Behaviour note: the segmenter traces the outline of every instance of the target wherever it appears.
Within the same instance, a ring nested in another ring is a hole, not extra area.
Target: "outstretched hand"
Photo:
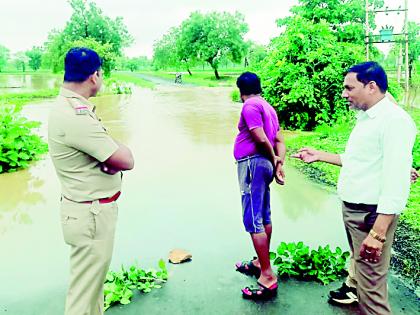
[[[316,150],[311,148],[302,148],[295,154],[291,155],[292,158],[297,158],[301,160],[306,163],[311,163],[317,161],[319,161],[319,151]]]

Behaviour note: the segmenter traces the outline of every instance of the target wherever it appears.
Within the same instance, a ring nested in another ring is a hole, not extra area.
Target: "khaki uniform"
[[[51,110],[48,125],[48,138],[50,154],[62,187],[61,210],[61,222],[65,242],[71,246],[70,259],[70,282],[66,302],[65,315],[90,315],[103,314],[103,284],[112,256],[115,229],[118,211],[116,201],[109,202],[103,198],[109,198],[119,192],[121,187],[121,174],[110,175],[101,171],[99,162],[105,162],[119,147],[109,135],[95,114],[93,105],[81,96],[69,90],[62,88],[58,97]]]
[[[387,231],[386,240],[382,249],[382,254],[378,263],[374,263],[366,261],[360,257],[360,252],[361,244],[367,236],[372,226],[366,222],[366,218],[370,213],[363,210],[358,210],[347,208],[343,203],[343,218],[348,239],[352,255],[350,262],[349,273],[346,283],[349,286],[357,288],[359,302],[359,306],[363,314],[376,315],[391,315],[391,309],[388,300],[387,275],[390,263],[391,253],[391,248],[399,216],[395,216]]]

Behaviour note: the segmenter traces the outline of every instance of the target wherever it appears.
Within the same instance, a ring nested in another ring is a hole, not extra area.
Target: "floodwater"
[[[42,73],[37,74],[24,74],[26,75],[14,74],[0,75],[0,93],[11,93],[32,92],[37,90],[48,89],[56,88],[60,86],[62,82],[62,78],[58,76]]]
[[[354,314],[355,308],[341,309],[326,304],[327,292],[341,284],[336,283],[327,287],[311,282],[283,281],[280,285],[278,298],[272,302],[259,304],[242,300],[240,289],[256,281],[234,271],[234,263],[239,260],[248,259],[254,255],[249,236],[242,228],[240,197],[232,151],[241,104],[230,102],[230,88],[175,87],[162,85],[153,90],[136,88],[131,96],[104,96],[94,99],[98,114],[113,136],[133,149],[136,162],[135,170],[124,173],[122,195],[119,200],[119,213],[112,269],[137,262],[143,268],[156,267],[160,257],[165,259],[172,248],[182,248],[192,252],[192,262],[180,265],[168,265],[170,279],[163,288],[146,295],[136,295],[129,306],[111,308],[106,314],[253,314],[259,311],[270,314]],[[27,170],[0,175],[0,284],[0,314],[17,315],[62,314],[68,278],[68,248],[63,241],[59,219],[60,187],[48,154],[43,160],[35,163]],[[273,183],[271,188],[273,229],[272,250],[282,241],[302,241],[312,247],[329,244],[347,249],[346,239],[341,219],[340,201],[336,195],[309,181],[295,169],[286,166],[286,186],[279,186]],[[31,119],[44,122],[38,133],[45,137],[47,116],[52,101],[26,105],[23,114]],[[407,314],[401,308],[410,309],[395,288],[393,300],[395,314]]]

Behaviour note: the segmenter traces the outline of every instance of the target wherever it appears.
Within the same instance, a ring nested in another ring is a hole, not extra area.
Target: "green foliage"
[[[116,272],[110,270],[107,274],[104,286],[104,304],[105,310],[114,304],[119,303],[124,305],[130,303],[133,295],[133,290],[137,290],[144,293],[149,293],[155,288],[161,288],[161,284],[167,281],[168,277],[168,274],[164,260],[160,260],[158,264],[159,267],[158,271],[152,269],[147,271],[142,269],[137,266],[133,265],[126,269],[122,266],[120,271]]]
[[[272,41],[268,57],[261,64],[260,76],[262,80],[264,96],[278,111],[280,120],[283,126],[288,128],[310,130],[319,124],[333,122],[339,117],[345,115],[348,111],[345,101],[341,96],[342,91],[343,75],[349,67],[363,60],[363,46],[348,43],[338,42],[335,35],[324,21],[316,24],[298,16],[290,20],[284,33]]]
[[[13,104],[19,106],[24,105],[30,102],[39,100],[43,100],[43,99],[56,97],[58,94],[58,89],[45,89],[39,90],[33,92],[15,93],[0,94],[0,104]]]
[[[116,95],[123,94],[132,94],[132,87],[130,83],[120,81],[114,78],[107,78],[104,83],[106,87],[106,90],[108,90],[113,94],[118,94]]]
[[[19,52],[14,55],[13,62],[17,70],[22,70],[20,71],[24,72],[26,71],[26,67],[28,60],[28,58],[24,52]]]
[[[39,136],[33,133],[33,129],[39,127],[40,123],[38,122],[29,121],[25,118],[20,116],[18,107],[12,106],[2,106],[0,109],[0,173],[7,172],[13,172],[19,169],[27,168],[31,161],[38,160],[42,155],[48,151],[48,146]]]
[[[216,79],[220,79],[218,71],[221,62],[227,59],[237,63],[240,62],[246,51],[246,45],[243,39],[244,34],[248,31],[248,27],[240,13],[231,14],[226,12],[221,13],[217,12],[212,12],[207,14],[203,14],[199,12],[193,12],[188,19],[182,22],[181,26],[172,28],[162,39],[155,43],[153,63],[156,69],[164,69],[169,66],[177,66],[184,67],[191,75],[190,67],[198,62],[203,61],[209,64],[214,72]]]
[[[293,6],[290,11],[296,16],[300,16],[315,23],[319,23],[324,20],[335,34],[336,34],[338,41],[355,43],[363,45],[365,32],[364,27],[366,17],[365,14],[365,1],[355,0],[299,0],[299,5]],[[384,4],[384,0],[369,0],[370,5],[377,9],[382,8]],[[376,29],[374,14],[370,12],[369,19],[370,29]],[[286,25],[291,21],[290,17],[277,20],[278,26]]]
[[[26,55],[29,59],[28,64],[31,69],[35,71],[37,71],[41,67],[43,51],[40,47],[34,47],[30,50],[25,52]]]
[[[169,67],[173,67],[179,65],[183,62],[187,64],[188,68],[188,58],[187,60],[182,56],[180,52],[178,53],[177,45],[180,29],[179,27],[172,27],[168,33],[164,34],[162,38],[154,43],[153,66],[156,70],[162,69],[166,69]]]
[[[7,63],[9,58],[9,49],[1,45],[0,46],[0,73],[3,70]]]
[[[236,89],[232,91],[231,94],[231,100],[235,102],[241,102],[240,93],[238,89]]]
[[[278,274],[280,277],[291,276],[301,279],[308,280],[317,280],[325,284],[338,280],[340,276],[346,274],[346,263],[350,253],[346,251],[344,253],[338,246],[334,252],[332,252],[328,244],[324,247],[319,246],[317,250],[310,250],[308,246],[304,245],[303,242],[293,243],[288,243],[282,242],[278,247],[276,253],[272,252],[270,253],[270,257],[273,261],[273,265],[278,267]]]
[[[68,0],[74,12],[67,23],[63,31],[53,30],[49,35],[46,45],[47,50],[43,60],[44,64],[49,67],[55,72],[62,71],[64,57],[69,48],[84,45],[89,48],[95,49],[104,61],[103,67],[105,75],[108,76],[115,66],[115,62],[117,57],[122,55],[122,49],[130,44],[132,40],[121,17],[114,19],[104,16],[101,9],[93,2],[89,2],[81,0]]]

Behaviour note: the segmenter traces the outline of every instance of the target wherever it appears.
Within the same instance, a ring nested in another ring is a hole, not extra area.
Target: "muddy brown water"
[[[62,82],[62,77],[58,76],[41,73],[36,74],[4,74],[0,75],[0,94],[5,93],[13,93],[32,92],[38,90],[49,89],[56,88],[60,86]]]
[[[135,296],[130,306],[112,308],[107,314],[215,314],[252,314],[259,310],[270,314],[299,314],[315,305],[313,314],[352,314],[355,308],[340,310],[325,303],[328,290],[340,284],[324,287],[317,283],[281,282],[278,300],[264,304],[250,303],[241,299],[240,288],[255,281],[234,272],[234,262],[254,256],[250,240],[242,228],[240,197],[232,151],[241,104],[230,102],[230,88],[214,88],[159,86],[155,89],[134,89],[132,96],[102,96],[94,99],[98,115],[114,137],[127,144],[133,151],[136,161],[135,169],[124,174],[123,193],[119,201],[119,214],[112,268],[117,269],[123,264],[137,263],[143,268],[156,267],[159,258],[166,258],[172,248],[184,248],[193,254],[192,262],[182,265],[168,265],[170,279],[163,289],[157,290],[148,295]],[[68,248],[63,242],[59,220],[60,186],[50,159],[47,154],[43,160],[33,164],[28,170],[0,175],[0,282],[0,314],[62,314],[68,275]],[[284,187],[271,184],[273,229],[272,250],[282,241],[302,241],[312,247],[329,244],[347,249],[346,239],[341,219],[340,201],[335,193],[328,192],[310,181],[292,167],[286,167],[286,183]],[[52,101],[26,105],[22,113],[31,119],[44,122],[38,132],[45,137],[47,116]],[[394,302],[398,311],[402,302]],[[305,301],[306,296],[314,301]]]

